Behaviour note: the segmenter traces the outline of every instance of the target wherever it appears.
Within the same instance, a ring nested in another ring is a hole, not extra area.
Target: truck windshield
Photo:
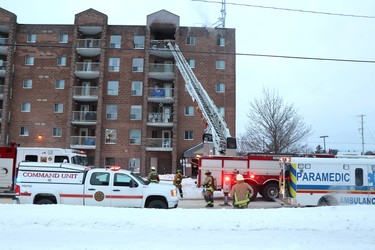
[[[77,156],[73,156],[71,159],[72,162],[71,163],[84,166],[88,166],[87,156],[83,156],[75,155]]]
[[[132,176],[143,185],[148,185],[149,183],[149,181],[144,180],[144,179],[137,175],[133,173],[131,173]]]

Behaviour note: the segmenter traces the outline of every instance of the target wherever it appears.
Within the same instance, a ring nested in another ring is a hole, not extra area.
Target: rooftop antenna
[[[221,11],[221,16],[217,22],[212,25],[213,26],[215,26],[215,28],[225,28],[226,9],[226,0],[221,0],[222,4],[220,5],[222,5],[221,9],[220,13]]]

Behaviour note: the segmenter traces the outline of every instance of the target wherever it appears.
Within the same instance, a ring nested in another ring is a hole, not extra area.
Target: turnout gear
[[[183,175],[182,177],[181,170],[177,170],[177,172],[174,177],[173,183],[178,189],[180,193],[181,198],[183,198],[182,183]]]
[[[205,188],[204,197],[207,204],[206,207],[213,207],[214,205],[213,195],[214,189],[214,179],[211,175],[211,173],[210,171],[206,171],[206,177],[202,184],[203,187]]]
[[[155,167],[151,167],[151,171],[148,175],[148,181],[158,183],[160,182],[159,175],[156,171]]]
[[[252,194],[252,189],[250,185],[244,182],[244,177],[240,174],[239,173],[236,177],[237,182],[232,188],[229,195],[233,197],[233,202],[234,208],[247,208],[250,202],[250,198]]]

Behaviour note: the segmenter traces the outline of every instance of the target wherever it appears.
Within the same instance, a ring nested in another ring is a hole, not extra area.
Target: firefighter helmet
[[[153,165],[151,168],[151,171],[155,171],[156,169]]]
[[[207,170],[205,173],[205,175],[210,175],[211,173],[211,171]]]
[[[238,174],[236,177],[236,180],[239,181],[244,181],[244,178],[242,174]]]

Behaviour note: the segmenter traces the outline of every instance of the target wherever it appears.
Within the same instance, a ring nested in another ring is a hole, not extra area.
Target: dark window
[[[363,169],[359,168],[358,168],[356,169],[355,170],[355,185],[358,186],[363,186]]]
[[[25,157],[25,161],[28,162],[38,162],[38,156],[36,155],[26,155]]]
[[[68,164],[69,162],[69,157],[67,156],[55,156],[55,161],[53,162],[59,163],[63,163],[64,161],[65,159]]]

